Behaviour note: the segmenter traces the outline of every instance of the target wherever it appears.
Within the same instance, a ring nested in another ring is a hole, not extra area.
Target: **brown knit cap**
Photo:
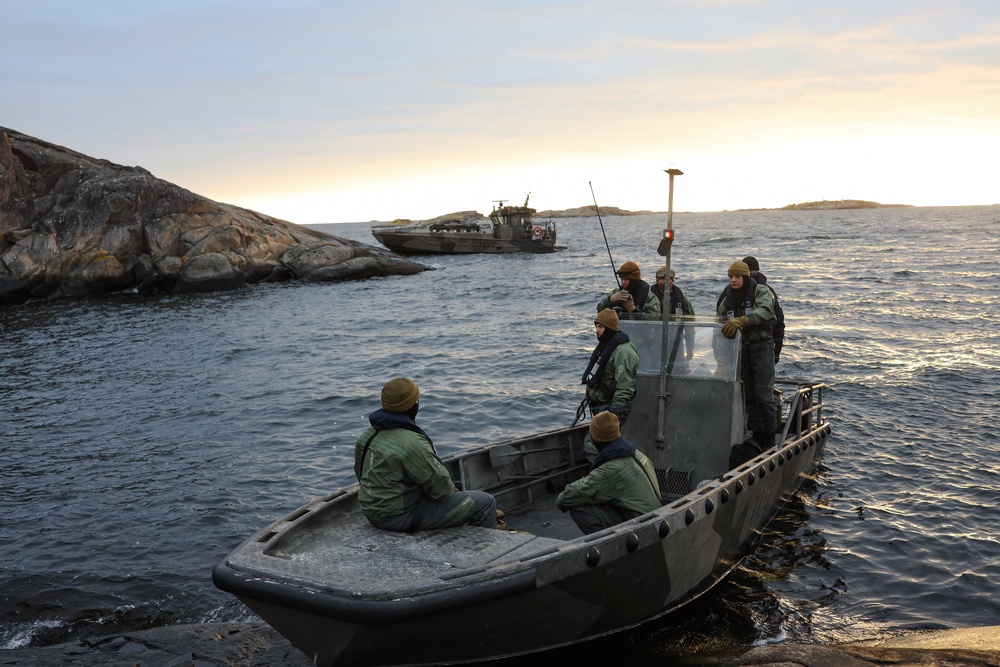
[[[728,268],[728,274],[730,277],[739,276],[749,277],[750,273],[749,268],[745,262],[741,261],[736,261]]]
[[[405,412],[418,402],[419,390],[416,384],[408,378],[400,377],[388,381],[383,387],[381,393],[381,404],[384,411],[397,413]]]
[[[595,324],[602,324],[606,328],[615,331],[619,331],[620,324],[617,313],[612,308],[606,308],[598,313],[594,320]]]
[[[598,443],[608,443],[613,441],[620,437],[620,422],[618,417],[613,413],[609,411],[603,411],[594,416],[589,426],[589,431],[593,440]]]
[[[628,261],[621,265],[620,269],[617,272],[620,277],[630,279],[641,279],[640,267],[634,262]]]

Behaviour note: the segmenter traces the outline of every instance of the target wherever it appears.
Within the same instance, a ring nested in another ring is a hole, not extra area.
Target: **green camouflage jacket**
[[[654,468],[650,460],[640,451],[636,450],[634,457],[615,458],[605,462],[590,472],[584,477],[567,485],[557,498],[556,503],[558,508],[563,511],[575,507],[607,503],[611,503],[641,515],[661,507],[660,493]]]
[[[356,443],[354,471],[360,482],[359,503],[364,515],[383,518],[400,514],[404,511],[404,491],[416,484],[431,500],[440,501],[448,499],[455,491],[454,482],[427,440],[419,434],[404,428],[390,428],[382,431],[372,440],[362,467],[361,455],[365,445],[374,432],[374,427],[368,427]]]

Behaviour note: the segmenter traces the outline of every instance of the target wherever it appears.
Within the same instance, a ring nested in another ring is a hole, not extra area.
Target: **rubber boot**
[[[775,433],[773,432],[753,431],[752,439],[754,440],[762,452],[774,447],[775,443]]]

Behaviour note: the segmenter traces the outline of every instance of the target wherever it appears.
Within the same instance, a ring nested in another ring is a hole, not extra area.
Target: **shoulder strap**
[[[656,486],[650,477],[648,472],[642,462],[635,456],[634,452],[632,456],[633,461],[637,464],[642,471],[647,480],[650,484],[652,490],[656,493]],[[658,497],[658,498],[662,506],[662,498]]]
[[[369,448],[374,438],[378,435],[379,431],[376,429],[366,442],[363,448],[361,458],[361,464],[359,470],[359,482],[363,471],[365,462]]]
[[[649,295],[650,289],[649,284],[644,281],[640,281],[640,287],[634,301],[637,311],[643,311],[644,307]]]

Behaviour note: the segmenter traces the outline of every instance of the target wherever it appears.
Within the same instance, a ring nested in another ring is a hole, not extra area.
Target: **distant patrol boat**
[[[523,206],[505,206],[503,200],[497,201],[488,219],[470,220],[436,220],[413,223],[379,225],[372,228],[372,233],[378,241],[394,252],[405,255],[483,253],[549,253],[557,249],[555,222],[538,223],[532,220],[536,210],[529,207],[527,196]]]

